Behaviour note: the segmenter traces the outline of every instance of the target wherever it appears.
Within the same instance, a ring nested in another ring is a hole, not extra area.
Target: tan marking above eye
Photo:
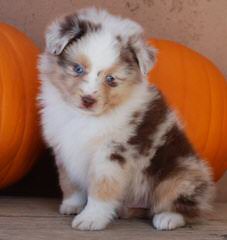
[[[89,72],[91,67],[91,63],[89,59],[86,55],[78,53],[75,57],[75,53],[71,52],[67,52],[67,55],[65,56],[67,64],[66,69],[67,73],[69,73],[71,75],[75,76],[74,69],[73,69],[75,64],[79,64],[80,65],[84,68],[85,72],[85,74]]]
[[[86,75],[87,73],[87,72],[86,68],[82,65],[80,64],[84,69],[84,74],[82,75],[77,75],[77,74],[74,70],[74,65],[71,64],[67,66],[66,69],[66,73],[74,77],[79,78],[80,78]]]

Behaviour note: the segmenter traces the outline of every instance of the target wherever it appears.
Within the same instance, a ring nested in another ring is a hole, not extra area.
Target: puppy
[[[210,208],[210,203],[213,198],[213,184],[209,167],[198,155],[189,142],[175,113],[168,106],[159,90],[155,86],[147,84],[147,74],[152,68],[155,62],[156,50],[145,43],[141,26],[134,21],[111,15],[104,10],[86,9],[71,15],[60,18],[50,25],[46,34],[46,49],[40,58],[39,69],[42,84],[39,99],[42,108],[41,113],[43,132],[46,141],[54,152],[59,173],[60,184],[63,194],[63,200],[59,210],[61,214],[76,214],[71,227],[83,230],[98,230],[103,229],[120,213],[133,213],[127,207],[140,206],[149,209],[149,215],[155,228],[161,230],[168,230],[184,226],[187,220],[201,215]]]

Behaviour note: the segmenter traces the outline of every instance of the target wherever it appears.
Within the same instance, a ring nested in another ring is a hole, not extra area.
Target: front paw
[[[85,209],[85,210],[75,217],[72,223],[72,227],[76,229],[83,230],[101,230],[105,228],[109,223],[111,220],[110,218],[95,211],[89,211]]]
[[[108,210],[104,208],[99,210],[100,209],[96,206],[92,207],[87,206],[81,213],[74,218],[72,223],[72,227],[81,230],[101,230],[105,228],[109,224],[113,217],[113,212]]]
[[[171,230],[176,228],[181,227],[185,225],[185,221],[182,215],[177,213],[169,212],[162,212],[164,213],[155,214],[153,218],[153,224],[156,229],[161,230]]]
[[[64,199],[61,205],[60,204],[60,208],[59,210],[60,214],[69,215],[73,214],[77,214],[81,212],[83,210],[84,204],[80,201],[75,201],[75,199],[71,198],[67,198],[69,199]]]

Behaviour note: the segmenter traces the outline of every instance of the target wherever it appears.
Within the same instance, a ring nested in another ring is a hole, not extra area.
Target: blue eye
[[[114,77],[110,75],[107,75],[105,79],[106,79],[107,84],[112,87],[116,87],[117,85],[117,84]]]
[[[73,71],[79,76],[83,75],[85,71],[84,70],[83,66],[79,64],[75,64],[73,68]]]

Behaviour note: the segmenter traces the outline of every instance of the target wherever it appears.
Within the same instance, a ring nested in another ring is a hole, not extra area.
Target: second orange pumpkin
[[[149,73],[149,81],[159,87],[166,97],[168,102],[174,107],[184,122],[187,134],[196,149],[205,160],[209,162],[213,170],[215,180],[219,179],[225,171],[227,164],[227,83],[223,76],[213,64],[209,60],[192,50],[179,44],[170,41],[160,40],[150,40],[150,43],[158,49],[157,63],[153,70]]]

